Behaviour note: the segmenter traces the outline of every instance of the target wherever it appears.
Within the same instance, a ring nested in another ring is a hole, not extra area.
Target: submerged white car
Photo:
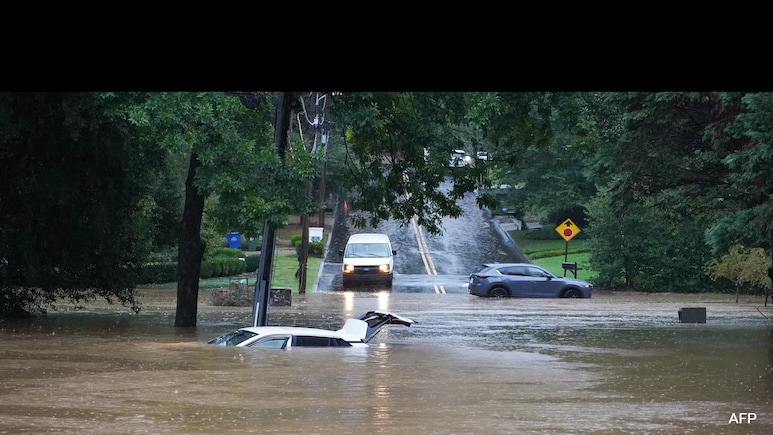
[[[224,334],[206,342],[211,345],[263,348],[290,349],[294,347],[367,347],[370,340],[384,327],[391,324],[410,326],[416,322],[408,318],[384,311],[375,310],[369,311],[355,319],[348,319],[342,328],[336,331],[308,327],[286,326],[268,326],[246,327]]]

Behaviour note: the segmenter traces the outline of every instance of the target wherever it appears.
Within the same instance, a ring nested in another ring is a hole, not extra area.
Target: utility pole
[[[314,102],[311,119],[312,131],[311,129],[312,144],[311,153],[316,152],[318,147],[318,139],[326,151],[327,137],[324,128],[327,111],[327,104],[323,106],[323,111],[320,110],[320,105],[327,102],[327,95],[320,96],[318,92],[310,94]],[[301,246],[300,250],[298,275],[299,283],[299,293],[303,294],[306,290],[307,282],[308,253],[309,243],[309,224],[310,216],[304,213],[301,217],[302,235]],[[324,162],[323,164],[323,175],[320,187],[320,198],[324,201]],[[325,209],[323,208],[321,212],[321,219],[320,226],[324,229],[324,217]],[[307,194],[311,195],[312,191],[312,185],[310,181],[306,185]],[[318,133],[321,129],[322,134]]]
[[[262,247],[254,298],[253,313],[253,326],[266,326],[268,321],[268,307],[271,284],[271,278],[276,237],[276,232],[267,219],[264,224]],[[274,139],[278,154],[281,159],[285,159],[285,152],[287,148],[287,136],[290,122],[292,93],[280,92],[277,98],[274,127],[275,128]]]
[[[322,203],[327,203],[326,194],[326,160],[328,137],[327,124],[328,106],[326,103],[323,107],[322,121],[320,124],[320,141],[323,148],[324,158],[322,165],[319,187],[319,198]],[[324,207],[319,211],[318,222],[318,226],[324,228],[325,223],[326,207]]]

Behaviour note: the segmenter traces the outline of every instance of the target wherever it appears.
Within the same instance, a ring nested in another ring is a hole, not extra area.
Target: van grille
[[[354,269],[353,274],[358,275],[377,275],[381,274],[379,271],[379,266],[375,265],[377,266],[355,266]]]

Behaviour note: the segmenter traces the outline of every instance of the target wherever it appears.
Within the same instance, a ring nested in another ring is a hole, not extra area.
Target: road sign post
[[[554,230],[566,241],[565,250],[565,257],[564,262],[568,262],[568,245],[570,240],[574,237],[581,231],[580,228],[575,225],[571,219],[567,218],[567,219],[557,226]],[[564,269],[564,276],[566,276],[566,269]]]

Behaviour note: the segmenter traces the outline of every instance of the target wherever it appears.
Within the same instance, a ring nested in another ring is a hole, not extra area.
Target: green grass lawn
[[[577,274],[577,278],[582,280],[589,281],[593,279],[597,274],[591,270],[588,270],[587,265],[588,253],[579,253],[575,254],[569,254],[567,258],[567,262],[577,262],[580,269]],[[532,260],[533,263],[546,269],[559,276],[564,276],[564,271],[562,264],[564,261],[564,255],[560,256],[557,256],[541,258]],[[574,276],[571,272],[567,271],[565,276],[572,277]]]
[[[294,293],[298,293],[298,282],[295,276],[298,266],[298,262],[296,254],[279,254],[274,256],[271,284],[272,288],[283,287],[291,288]],[[307,279],[306,292],[311,292],[317,279],[322,258],[314,257],[309,257],[307,265]],[[199,289],[211,289],[228,288],[229,284],[234,281],[237,277],[216,277],[218,278],[202,279],[199,282]],[[177,283],[175,282],[160,284],[153,284],[152,287],[157,288],[176,288]],[[252,285],[256,284],[257,277],[253,274],[248,277],[247,284]],[[149,287],[144,285],[142,287]]]
[[[293,289],[293,293],[298,293],[298,282],[295,276],[298,266],[297,256],[294,254],[278,254],[273,257],[273,271],[271,281],[271,288],[284,287]],[[322,258],[314,257],[309,257],[307,264],[306,292],[311,292],[317,279]],[[235,277],[217,277],[219,278],[204,279],[200,280],[199,285],[200,289],[211,288],[227,288]],[[253,275],[249,277],[248,285],[254,285],[257,277]]]
[[[585,245],[587,241],[583,239],[571,240],[568,245],[563,239],[549,240],[537,240],[529,239],[524,237],[525,231],[509,231],[510,235],[521,250],[525,254],[531,258],[533,263],[546,269],[559,276],[564,276],[564,271],[562,264],[565,260],[569,262],[577,262],[580,269],[577,274],[577,279],[590,280],[597,275],[594,271],[590,270],[587,260],[588,254]],[[573,276],[572,273],[567,271],[565,276]]]

